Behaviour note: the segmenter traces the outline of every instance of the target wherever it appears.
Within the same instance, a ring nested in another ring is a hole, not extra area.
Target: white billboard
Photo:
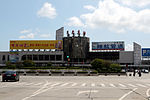
[[[112,42],[92,42],[92,50],[125,50],[125,48],[124,41],[116,41]]]

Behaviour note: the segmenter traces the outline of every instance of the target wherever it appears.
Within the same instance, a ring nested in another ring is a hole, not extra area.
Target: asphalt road
[[[150,74],[143,74],[142,77],[134,76],[136,77],[130,76],[21,76],[19,82],[0,82],[0,100],[147,100],[150,95]]]

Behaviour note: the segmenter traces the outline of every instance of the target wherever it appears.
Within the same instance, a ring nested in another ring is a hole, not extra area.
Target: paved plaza
[[[150,74],[143,74],[142,77],[134,76],[136,77],[130,76],[20,76],[20,81],[18,82],[0,82],[0,100],[149,100],[150,92]]]

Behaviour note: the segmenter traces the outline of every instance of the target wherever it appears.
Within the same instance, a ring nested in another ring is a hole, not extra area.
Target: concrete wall
[[[63,39],[63,43],[64,55],[65,59],[68,55],[70,57],[68,58],[75,59],[79,59],[77,58],[85,59],[87,57],[89,50],[89,38],[87,37],[79,37],[75,36],[77,37],[64,37]]]
[[[120,51],[119,56],[119,63],[123,63],[132,64],[134,63],[134,59],[133,61],[134,57],[134,52],[132,51]]]
[[[0,52],[0,64],[5,64],[9,59],[9,52]],[[4,58],[5,56],[5,60]]]
[[[56,30],[56,40],[63,40],[64,32],[64,27],[59,28],[61,29]]]
[[[138,44],[134,42],[133,44],[134,48],[134,65],[140,65],[141,63],[141,55],[142,51],[141,50],[141,46]]]

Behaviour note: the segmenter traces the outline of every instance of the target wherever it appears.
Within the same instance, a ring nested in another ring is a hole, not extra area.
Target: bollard
[[[64,76],[64,72],[63,73],[62,71],[61,76]]]
[[[40,73],[36,72],[36,76],[40,75],[38,74]]]
[[[49,72],[49,76],[51,76],[51,72]]]
[[[26,72],[24,72],[23,75],[26,76]]]
[[[75,71],[74,76],[77,76],[77,72],[76,73]]]

